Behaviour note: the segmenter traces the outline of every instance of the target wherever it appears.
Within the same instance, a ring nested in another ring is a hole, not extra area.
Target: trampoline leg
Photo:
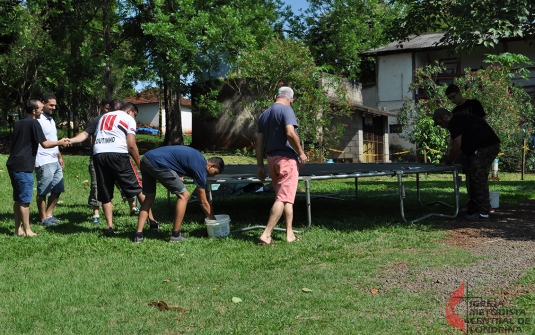
[[[421,204],[420,191],[420,177],[419,179],[420,174],[418,173],[416,173],[416,178],[417,194],[417,198],[418,204],[422,205]]]
[[[307,225],[305,229],[305,231],[309,229],[311,225],[311,206],[310,187],[310,181],[309,179],[305,179],[306,191],[306,196],[307,216],[307,221],[308,219]]]
[[[405,222],[407,222],[404,212],[404,201],[405,195],[404,186],[402,182],[402,173],[397,173],[398,179],[398,188],[400,204],[400,209],[402,220]]]
[[[358,199],[358,177],[355,177],[355,198]]]

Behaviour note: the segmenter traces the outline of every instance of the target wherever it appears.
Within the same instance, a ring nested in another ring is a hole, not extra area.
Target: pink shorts
[[[281,156],[268,156],[267,158],[269,170],[269,175],[270,175],[276,196],[276,201],[279,201],[292,204],[294,203],[298,183],[299,169],[298,163],[296,159],[289,158]]]

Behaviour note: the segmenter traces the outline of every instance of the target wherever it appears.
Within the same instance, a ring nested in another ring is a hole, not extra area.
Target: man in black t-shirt
[[[457,106],[452,110],[452,115],[459,114],[470,114],[485,118],[486,114],[480,102],[476,99],[467,99],[463,97],[458,86],[454,84],[450,84],[447,88],[445,93],[448,99]],[[466,155],[462,154],[460,157],[460,162],[463,168],[463,172],[466,178],[466,185],[468,194],[470,194],[470,190],[469,186],[470,182],[470,161]],[[494,214],[494,209],[490,206],[489,211]],[[467,210],[469,206],[469,203],[462,209]]]
[[[470,114],[478,116],[484,118],[486,114],[481,104],[478,100],[474,99],[467,99],[463,97],[458,86],[454,84],[450,84],[447,88],[445,93],[448,99],[457,106],[452,110],[452,114]]]
[[[448,157],[444,160],[443,165],[449,165],[463,153],[467,156],[470,162],[470,175],[471,175],[469,187],[471,191],[469,194],[470,199],[468,212],[465,218],[472,221],[488,220],[490,204],[488,185],[488,178],[492,162],[498,154],[500,147],[500,140],[493,130],[484,119],[474,115],[463,113],[454,115],[445,109],[441,108],[436,110],[433,116],[435,124],[447,129],[451,135],[452,145]]]
[[[33,196],[33,183],[34,185],[33,173],[39,143],[45,148],[52,148],[59,145],[64,146],[69,145],[68,139],[64,139],[57,141],[50,141],[46,139],[41,126],[37,120],[42,115],[43,103],[37,99],[29,99],[26,104],[25,109],[27,114],[26,117],[17,122],[14,127],[12,145],[9,157],[6,164],[12,184],[13,191],[15,226],[15,235],[36,236],[30,227],[30,219],[29,204]]]

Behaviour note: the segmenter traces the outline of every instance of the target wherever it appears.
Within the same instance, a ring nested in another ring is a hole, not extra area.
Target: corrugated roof
[[[414,35],[409,37],[409,40],[401,43],[397,41],[381,47],[364,51],[363,54],[377,54],[384,53],[401,52],[405,52],[409,50],[413,50],[431,48],[443,47],[445,46],[440,44],[440,40],[444,35],[443,31],[438,33],[429,33],[416,36]]]
[[[136,105],[141,104],[157,103],[159,102],[157,93],[159,92],[156,90],[145,90],[133,96],[129,97],[124,100],[126,102],[130,102],[136,104]],[[191,100],[181,97],[180,102],[181,106],[191,106]],[[162,93],[162,97],[163,99],[163,95]]]

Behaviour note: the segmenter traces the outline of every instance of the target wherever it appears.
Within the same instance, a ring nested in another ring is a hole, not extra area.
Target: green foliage
[[[291,39],[275,40],[265,43],[262,48],[244,51],[236,66],[235,70],[228,75],[227,83],[237,91],[245,95],[244,88],[248,89],[246,93],[255,98],[252,102],[244,103],[244,107],[250,111],[255,119],[267,108],[273,103],[273,99],[281,85],[288,86],[294,89],[296,98],[293,107],[299,123],[299,133],[302,140],[311,144],[320,143],[319,145],[334,145],[342,133],[344,125],[332,123],[334,117],[351,115],[351,106],[346,94],[346,89],[343,85],[340,77],[331,76],[317,71],[314,61],[308,49],[300,42]]]
[[[486,120],[500,138],[503,155],[500,158],[500,167],[507,171],[518,170],[521,162],[523,141],[530,139],[534,122],[534,109],[529,96],[520,85],[513,83],[512,79],[517,75],[526,74],[522,69],[515,70],[514,66],[519,63],[530,64],[525,56],[506,53],[499,55],[488,55],[486,61],[490,65],[485,69],[481,69],[473,72],[466,68],[464,76],[456,78],[455,83],[459,86],[464,97],[468,99],[476,99],[480,101],[487,115]],[[439,63],[416,69],[414,79],[409,88],[423,90],[429,99],[420,99],[415,102],[407,98],[398,113],[398,118],[405,130],[403,136],[419,147],[423,147],[427,145],[425,141],[431,138],[435,138],[435,149],[444,152],[446,148],[445,141],[437,141],[440,137],[445,135],[423,126],[422,123],[427,124],[435,109],[442,107],[451,111],[455,106],[446,98],[445,91],[446,85],[436,85],[437,76],[443,72],[444,67]]]
[[[183,93],[185,78],[195,73],[199,82],[213,79],[212,74],[225,70],[225,66],[237,57],[241,49],[259,44],[273,35],[272,24],[277,20],[276,5],[273,1],[238,0],[208,1],[187,0],[183,1],[165,0],[147,2],[131,0],[127,2],[135,9],[136,15],[131,27],[129,36],[142,55],[149,55],[148,66],[149,75],[163,82],[167,127],[166,143],[180,143],[181,134],[180,125],[181,116],[177,101]],[[199,108],[205,108],[216,114],[220,106],[209,96],[201,98]],[[172,121],[177,121],[177,126],[171,126]],[[141,68],[140,73],[146,69]]]
[[[249,151],[245,146],[244,148],[235,150],[234,155],[240,157],[255,157],[256,153],[254,149]]]
[[[302,39],[311,52],[318,66],[322,66],[325,71],[331,74],[340,74],[346,78],[357,81],[359,77],[361,59],[360,52],[388,43],[387,30],[389,24],[398,14],[397,6],[390,6],[383,0],[351,0],[347,1],[335,0],[309,0],[310,7],[305,11],[305,15],[297,17],[292,33]]]
[[[391,30],[396,39],[404,39],[411,35],[444,30],[445,34],[441,41],[445,45],[450,45],[458,51],[469,51],[479,44],[488,47],[496,47],[501,40],[508,38],[520,38],[530,40],[535,39],[535,2],[528,0],[458,0],[454,1],[432,0],[421,1],[411,0],[393,0],[389,2],[403,7],[403,13]]]

